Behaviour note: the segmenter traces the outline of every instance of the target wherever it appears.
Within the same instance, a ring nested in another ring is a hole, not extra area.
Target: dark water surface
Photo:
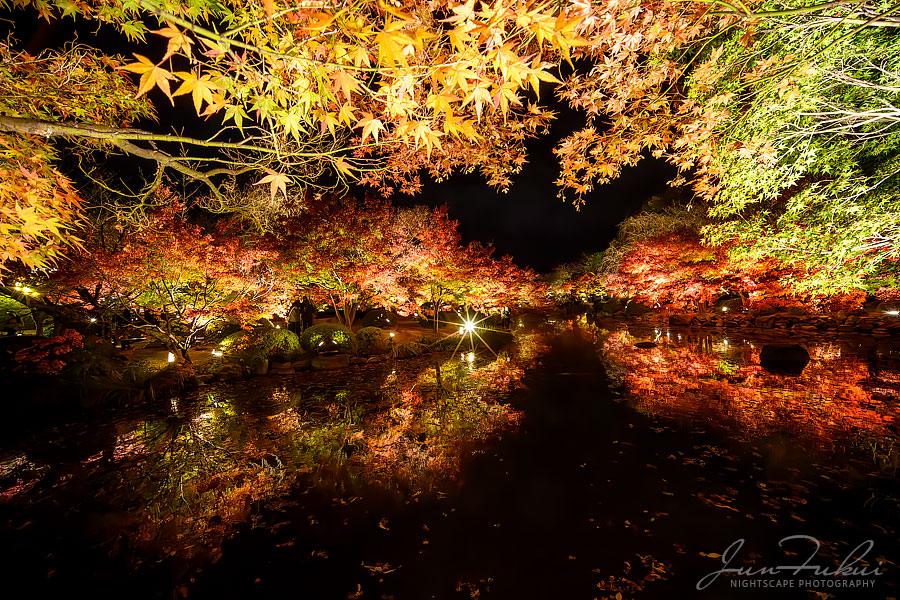
[[[900,465],[900,345],[882,338],[798,339],[813,357],[799,378],[769,374],[758,365],[762,339],[725,331],[658,330],[609,324],[603,329],[564,322],[538,327],[497,358],[485,351],[208,387],[188,397],[92,416],[90,422],[8,432],[0,447],[0,575],[34,597],[64,597],[84,591],[91,597],[384,599],[473,598],[888,598],[898,596]],[[839,577],[781,571],[773,575],[707,577],[731,557],[730,567],[760,568],[802,564],[814,550],[814,538],[822,547],[806,564],[867,570],[865,576]],[[637,341],[656,341],[655,348],[634,348]],[[734,587],[735,583],[792,587]]]

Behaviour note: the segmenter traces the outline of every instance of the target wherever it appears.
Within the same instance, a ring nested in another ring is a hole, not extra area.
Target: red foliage
[[[893,438],[900,415],[896,404],[886,399],[896,396],[898,385],[897,373],[892,370],[874,370],[860,357],[845,354],[838,344],[823,344],[810,348],[811,361],[799,376],[776,375],[765,371],[759,364],[759,348],[749,344],[729,345],[711,340],[689,340],[684,346],[664,339],[653,349],[636,349],[632,338],[623,331],[611,335],[604,344],[604,356],[620,371],[631,401],[640,411],[682,419],[703,421],[725,426],[746,440],[761,437],[772,431],[787,431],[813,446],[829,450],[837,444],[870,443],[876,448],[885,438]]]
[[[796,301],[780,282],[786,271],[778,269],[769,261],[736,261],[729,257],[730,247],[725,245],[714,247],[703,245],[697,232],[685,231],[658,236],[635,243],[627,253],[617,272],[605,277],[604,286],[609,293],[642,301],[651,305],[668,303],[675,308],[683,308],[688,305],[712,302],[726,293],[738,293],[744,295],[750,305],[761,306],[769,302],[782,306]]]
[[[65,357],[74,349],[83,347],[83,336],[78,332],[71,329],[65,329],[61,335],[46,339],[35,340],[31,345],[16,352],[14,359],[16,363],[14,370],[19,372],[39,374],[59,374],[66,365]]]
[[[278,233],[266,239],[265,247],[279,253],[281,261],[277,267],[285,298],[290,298],[295,287],[305,288],[315,300],[337,306],[346,322],[352,323],[357,306],[362,304],[383,306],[404,314],[413,314],[426,302],[442,302],[449,299],[481,308],[529,301],[537,295],[534,273],[516,267],[509,257],[493,258],[493,248],[474,243],[463,246],[456,222],[450,219],[445,207],[434,209],[396,209],[384,200],[371,198],[358,203],[346,198],[314,198],[300,217],[285,223]]]

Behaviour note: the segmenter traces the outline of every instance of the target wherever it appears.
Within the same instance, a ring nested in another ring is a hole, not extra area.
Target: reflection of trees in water
[[[264,500],[270,507],[289,500],[290,493],[316,486],[336,492],[373,484],[407,494],[455,479],[464,458],[518,422],[518,413],[502,402],[506,392],[518,385],[525,369],[516,356],[464,356],[423,357],[390,365],[366,366],[338,373],[310,373],[283,385],[268,379],[208,388],[193,398],[172,400],[171,409],[93,428],[104,433],[102,445],[76,456],[77,467],[96,488],[96,502],[130,515],[124,535],[133,551],[132,563],[140,563],[142,551],[149,557],[172,554],[200,562],[214,559],[231,524],[246,521]],[[43,473],[54,464],[28,456],[9,467],[9,479],[27,470]],[[26,502],[30,487],[13,489],[10,500]],[[537,355],[534,344],[526,347],[530,359]]]
[[[897,447],[900,404],[897,399],[898,365],[893,360],[880,360],[874,370],[867,350],[854,348],[851,342],[809,343],[811,361],[798,377],[770,374],[759,366],[759,355],[762,345],[725,333],[714,336],[692,332],[679,332],[676,339],[669,330],[657,338],[658,347],[649,349],[634,348],[636,338],[623,330],[608,335],[603,345],[604,357],[612,372],[618,376],[631,403],[642,412],[693,421],[702,421],[728,430],[729,435],[746,439],[757,439],[774,432],[785,432],[808,445],[825,450],[842,452],[852,447],[865,450],[881,468],[895,470],[899,464]]]

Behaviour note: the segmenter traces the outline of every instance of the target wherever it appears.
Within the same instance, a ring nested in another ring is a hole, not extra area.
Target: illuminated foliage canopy
[[[585,59],[639,64],[642,53],[662,54],[702,31],[702,4],[671,5],[657,2],[627,6],[617,3],[462,2],[306,2],[302,3],[139,0],[135,2],[5,1],[7,9],[34,11],[47,20],[66,18],[99,25],[100,36],[122,36],[135,50],[127,57],[114,57],[86,47],[68,47],[33,57],[4,45],[6,68],[17,71],[0,109],[0,130],[7,145],[40,149],[51,160],[50,141],[63,138],[81,148],[123,153],[156,162],[161,173],[167,171],[206,184],[206,207],[218,211],[247,210],[235,182],[254,182],[268,189],[270,205],[281,206],[291,186],[341,188],[354,179],[388,193],[396,189],[416,191],[421,170],[440,180],[456,169],[481,172],[491,184],[504,189],[526,161],[525,140],[543,132],[553,115],[539,103],[540,86],[564,80],[559,66]],[[57,255],[61,239],[52,225],[26,229],[4,258],[28,260],[41,267]],[[199,136],[151,123],[154,110],[148,99],[203,118],[205,135]],[[41,208],[53,200],[54,189],[68,189],[52,170],[41,175]],[[73,196],[61,226],[70,223],[79,213]],[[3,165],[18,173],[21,159],[10,155]],[[28,221],[26,212],[15,218]]]
[[[594,183],[607,181],[648,152],[674,163],[682,173],[677,183],[690,179],[699,207],[713,219],[702,231],[707,243],[728,247],[736,260],[775,260],[789,269],[804,271],[792,284],[797,290],[826,294],[850,290],[873,291],[896,284],[896,261],[900,252],[900,222],[893,206],[898,187],[898,99],[900,75],[896,46],[900,24],[900,7],[888,2],[841,1],[825,3],[801,2],[711,3],[705,35],[684,43],[674,52],[651,52],[648,59],[632,70],[623,59],[595,64],[588,75],[572,79],[563,86],[563,97],[611,124],[606,130],[594,123],[563,141],[559,150],[564,170],[559,184],[581,195]]]
[[[371,198],[359,204],[349,198],[319,197],[307,201],[301,216],[285,221],[263,240],[261,245],[279,256],[274,272],[284,298],[296,297],[297,290],[302,290],[316,300],[336,307],[339,319],[351,326],[359,305],[378,305],[406,314],[413,314],[426,302],[437,304],[448,301],[484,309],[540,301],[541,290],[532,271],[516,267],[508,256],[497,259],[492,256],[493,248],[475,243],[463,244],[455,221],[449,219],[446,209],[396,209],[384,200]]]
[[[98,25],[100,37],[117,37],[131,45],[129,57],[113,57],[93,48],[69,46],[33,57],[4,44],[0,121],[4,244],[0,259],[44,267],[57,258],[83,208],[75,187],[59,169],[55,140],[64,140],[67,153],[122,153],[157,163],[158,176],[127,202],[144,201],[167,173],[203,184],[206,209],[245,214],[265,229],[307,188],[343,189],[354,181],[383,192],[416,192],[422,172],[440,181],[455,170],[480,171],[491,184],[504,189],[526,161],[526,140],[543,133],[554,115],[546,108],[549,91],[586,115],[587,123],[558,144],[560,194],[579,205],[593,189],[650,154],[674,163],[713,219],[703,231],[705,242],[729,248],[732,257],[777,261],[786,268],[805,267],[796,289],[822,293],[894,286],[900,226],[892,206],[897,190],[897,97],[900,77],[895,50],[900,9],[891,3],[869,0],[734,3],[588,0],[567,3],[454,1],[238,2],[147,0],[103,2],[5,0],[6,9]],[[204,123],[194,133],[151,122],[156,109],[166,103]],[[246,184],[256,184],[260,193],[245,193]]]

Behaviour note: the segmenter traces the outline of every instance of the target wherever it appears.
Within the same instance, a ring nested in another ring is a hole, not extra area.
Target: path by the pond
[[[524,415],[515,428],[497,430],[488,444],[463,453],[457,476],[420,487],[407,482],[390,485],[353,468],[352,461],[318,459],[316,468],[306,468],[271,501],[246,499],[244,519],[209,518],[203,527],[224,531],[220,550],[185,535],[198,548],[154,557],[146,549],[131,551],[129,537],[116,535],[132,512],[154,510],[146,505],[97,506],[85,484],[107,485],[109,471],[90,470],[78,488],[33,495],[34,505],[20,495],[1,506],[5,577],[27,582],[38,596],[88,591],[92,597],[289,598],[460,599],[725,598],[880,598],[896,597],[900,487],[896,479],[853,457],[820,454],[778,433],[748,441],[726,431],[639,413],[614,397],[593,340],[577,332],[553,336],[549,350],[507,401]],[[834,587],[836,578],[780,575],[761,579],[794,582],[793,587],[761,588],[734,587],[752,577],[722,576],[698,591],[698,581],[724,566],[720,555],[739,538],[746,541],[731,566],[768,567],[802,562],[813,550],[809,539],[778,544],[791,534],[816,538],[823,546],[810,563],[835,568],[857,545],[871,538],[875,547],[864,560],[873,567],[880,556],[883,575],[863,577],[866,587]],[[260,422],[283,414],[283,407],[228,405],[229,412],[260,412]],[[216,418],[198,408],[190,418],[200,424]],[[434,433],[426,428],[415,440],[431,445]],[[232,427],[222,439],[248,435],[247,431]],[[821,581],[814,589],[798,588],[800,582]],[[200,428],[201,440],[219,444]],[[341,440],[357,439],[349,428]],[[69,513],[53,514],[69,502]],[[343,440],[343,457],[353,455]],[[346,417],[345,428],[360,420]]]

